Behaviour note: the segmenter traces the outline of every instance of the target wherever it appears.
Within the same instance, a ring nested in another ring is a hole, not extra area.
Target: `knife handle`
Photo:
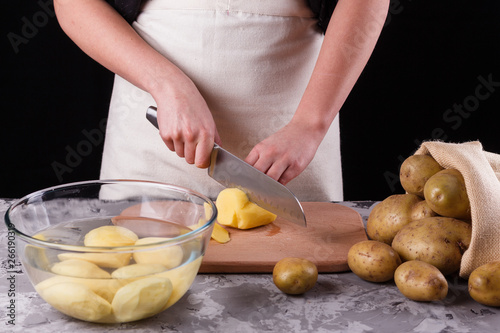
[[[157,118],[157,108],[153,106],[149,106],[146,113],[146,117],[152,125],[153,124],[158,130],[159,128]]]

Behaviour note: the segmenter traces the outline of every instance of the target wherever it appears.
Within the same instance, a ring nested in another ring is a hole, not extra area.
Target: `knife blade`
[[[297,198],[288,188],[229,152],[215,143],[212,151],[210,165],[208,169],[208,175],[225,187],[232,188],[238,188],[244,191],[252,202],[265,209],[283,218],[300,226],[307,227],[306,218],[302,206]],[[157,114],[156,107],[151,106],[147,109],[146,118],[158,129]]]

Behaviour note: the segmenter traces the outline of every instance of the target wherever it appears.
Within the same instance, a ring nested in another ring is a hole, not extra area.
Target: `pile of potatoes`
[[[457,169],[444,169],[429,155],[412,155],[403,162],[400,169],[400,181],[406,193],[391,195],[374,207],[368,218],[367,225],[367,233],[370,239],[353,245],[348,254],[348,264],[351,270],[362,279],[373,282],[386,282],[393,279],[400,292],[408,298],[417,301],[431,301],[444,299],[449,291],[446,277],[459,272],[462,255],[468,248],[471,240],[471,208],[463,177]],[[500,306],[500,262],[494,262],[479,267],[469,277],[469,292],[472,298],[480,303],[491,306]]]

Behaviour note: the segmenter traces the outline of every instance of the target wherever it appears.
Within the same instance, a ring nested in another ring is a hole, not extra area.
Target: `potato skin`
[[[414,205],[410,217],[411,221],[414,221],[429,217],[437,216],[437,213],[433,211],[425,200],[422,200]]]
[[[288,257],[280,260],[273,268],[273,282],[281,291],[287,294],[296,295],[302,294],[308,291],[317,283],[318,273],[316,265],[307,259]]]
[[[430,208],[438,214],[442,216],[451,217],[459,219],[470,220],[471,216],[471,211],[470,202],[466,190],[464,178],[458,170],[454,169],[445,169],[432,176],[426,183],[424,189],[424,197]]]
[[[402,186],[408,194],[409,193],[414,194],[424,198],[424,186],[428,179],[436,173],[443,169],[435,160],[431,155],[411,155],[402,164],[400,168],[400,181]]]
[[[448,284],[446,279],[442,273],[434,266],[425,262],[416,260],[414,260],[405,262],[398,267],[395,272],[394,279],[397,287],[404,296],[415,301],[435,301],[444,299],[448,292]]]
[[[419,197],[412,194],[396,194],[388,197],[373,208],[367,220],[367,233],[370,239],[379,241],[390,245],[396,234],[406,225],[412,221],[411,218],[412,212],[414,205],[423,200]]]
[[[428,263],[436,267],[445,275],[451,274],[459,270],[463,252],[469,247],[471,236],[471,225],[463,221],[452,218],[437,216],[412,222],[403,228],[395,237],[393,241],[392,246],[400,256],[403,261],[416,260],[420,260]]]
[[[483,265],[475,269],[469,276],[468,285],[469,294],[475,301],[484,305],[498,307],[500,306],[500,261],[495,261]]]
[[[348,252],[347,263],[352,272],[364,280],[372,282],[385,282],[393,279],[396,268],[401,264],[401,259],[395,250],[390,246],[385,243],[371,240],[359,242],[353,245]]]

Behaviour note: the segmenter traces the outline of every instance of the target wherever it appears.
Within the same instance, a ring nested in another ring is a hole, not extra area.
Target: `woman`
[[[303,201],[341,201],[342,197],[338,112],[367,62],[385,21],[390,0],[339,0],[325,34],[318,29],[314,15],[304,0],[144,0],[132,26],[111,6],[103,0],[55,0],[54,5],[61,27],[87,54],[116,74],[108,121],[101,173],[101,178],[130,178],[162,181],[189,187],[214,198],[221,187],[205,174],[214,141],[287,186]],[[144,114],[150,104],[158,107],[159,134],[145,119]]]

